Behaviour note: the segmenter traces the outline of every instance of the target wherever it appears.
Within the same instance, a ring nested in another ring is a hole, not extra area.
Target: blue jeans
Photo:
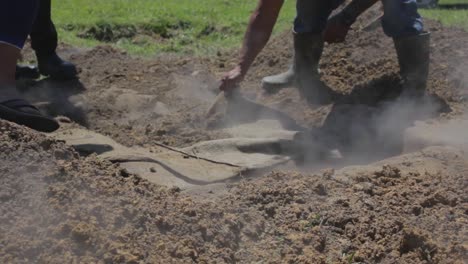
[[[21,49],[23,47],[26,40],[31,31],[36,15],[39,4],[38,0],[1,0],[0,5],[0,42],[6,43],[17,47]]]
[[[410,36],[419,34],[423,32],[423,26],[422,19],[417,10],[417,5],[416,0],[382,0],[384,11],[384,15],[382,25],[386,35],[396,38]],[[326,26],[328,18],[334,9],[338,8],[346,0],[297,0],[296,7],[297,16],[294,22],[294,31],[298,33],[308,33],[319,34],[323,32]]]

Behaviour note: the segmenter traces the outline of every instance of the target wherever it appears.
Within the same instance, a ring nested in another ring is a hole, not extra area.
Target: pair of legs
[[[40,74],[56,79],[68,80],[76,78],[77,72],[76,67],[72,64],[63,60],[56,54],[56,50],[58,43],[58,38],[56,29],[51,17],[51,0],[38,0],[39,5],[38,7],[36,19],[35,19],[30,32],[31,46],[36,53],[39,69],[28,66],[17,66],[16,71],[17,69],[16,78],[38,78]]]
[[[318,73],[318,65],[323,49],[323,39],[322,35],[327,25],[328,18],[333,11],[342,4],[345,0],[330,0],[326,1],[316,0],[297,0],[297,16],[294,22],[294,44],[295,54],[293,66],[285,73],[279,75],[267,77],[262,81],[265,89],[275,89],[295,84],[301,89],[309,92],[316,91],[312,94],[319,102],[327,91],[321,90]],[[421,94],[425,89],[428,72],[429,52],[429,34],[423,32],[423,25],[421,17],[418,13],[416,0],[381,0],[384,8],[384,15],[382,23],[385,34],[393,38],[397,52],[402,76],[406,85],[405,89],[408,93]]]
[[[421,16],[417,13],[417,4],[416,0],[382,0],[384,11],[384,15],[382,24],[384,31],[389,37],[398,38],[421,34],[423,30],[423,25]],[[299,33],[321,34],[325,29],[328,18],[333,11],[346,1],[342,0],[330,0],[326,1],[314,0],[297,0],[296,11],[297,9],[297,16],[294,22],[294,32]]]
[[[13,85],[15,82],[15,69],[16,61],[19,57],[22,48],[27,37],[32,29],[33,22],[36,16],[39,5],[38,0],[7,0],[2,2],[0,8],[0,84],[7,85]]]
[[[58,129],[58,123],[54,120],[42,115],[39,110],[21,98],[15,87],[16,63],[20,55],[20,52],[28,35],[31,31],[38,7],[38,0],[5,0],[0,5],[0,118],[31,127],[38,130],[48,132]]]

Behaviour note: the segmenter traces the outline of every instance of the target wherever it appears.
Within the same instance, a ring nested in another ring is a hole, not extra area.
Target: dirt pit
[[[232,136],[220,127],[231,127],[261,118],[273,112],[275,116],[287,118],[287,128],[316,136],[321,146],[337,148],[346,159],[336,164],[320,156],[312,155],[251,177],[243,176],[231,182],[196,186],[186,189],[162,187],[99,157],[97,153],[80,153],[63,142],[0,120],[0,171],[2,183],[0,187],[0,258],[3,263],[264,263],[463,263],[467,258],[467,180],[468,165],[466,153],[458,147],[434,146],[403,155],[405,129],[412,126],[415,120],[424,119],[432,125],[459,118],[466,112],[468,33],[427,21],[427,27],[433,34],[429,90],[437,99],[421,112],[389,103],[398,95],[400,83],[396,58],[392,43],[379,29],[352,33],[346,44],[327,46],[321,66],[323,80],[333,90],[343,95],[345,99],[326,105],[311,105],[293,88],[266,95],[259,86],[262,77],[285,69],[291,56],[289,32],[274,39],[255,63],[242,88],[244,96],[267,107],[247,116],[237,115],[208,127],[204,116],[216,94],[216,76],[230,67],[235,60],[232,54],[223,54],[210,58],[185,58],[166,56],[150,59],[135,58],[106,46],[84,51],[64,46],[62,52],[80,67],[80,81],[66,83],[47,80],[23,83],[24,93],[49,113],[62,117],[62,132],[78,128],[91,130],[107,136],[125,147],[138,147],[156,152],[156,141],[172,147],[186,147],[202,141],[224,139]]]

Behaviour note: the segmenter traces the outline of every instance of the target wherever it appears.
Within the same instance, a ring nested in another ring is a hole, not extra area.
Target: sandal
[[[14,99],[6,101],[0,103],[0,118],[22,125],[26,126],[32,129],[42,132],[53,132],[59,128],[59,123],[52,118],[42,115],[39,109],[32,105],[28,102],[22,99]]]

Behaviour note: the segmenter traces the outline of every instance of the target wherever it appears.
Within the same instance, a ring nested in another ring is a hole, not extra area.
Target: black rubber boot
[[[77,78],[77,70],[74,64],[63,60],[55,53],[55,52],[49,55],[43,55],[37,54],[38,64],[39,71],[42,75],[47,76],[53,79],[64,80],[69,80]]]
[[[333,98],[333,91],[328,88],[320,79],[318,66],[321,58],[324,46],[324,41],[322,35],[312,34],[305,33],[307,34],[294,34],[294,44],[295,54],[294,67],[296,74],[295,82],[302,95],[311,103],[316,104],[320,104],[328,102]]]
[[[429,71],[430,49],[430,33],[423,33],[418,35],[402,38],[394,39],[394,42],[398,57],[400,68],[400,72],[403,82],[403,91],[401,95],[402,98],[413,99],[417,99],[424,98],[426,94],[426,88]]]
[[[30,65],[17,65],[16,68],[16,76],[15,74],[16,80],[23,79],[38,79],[40,76],[39,72],[37,68],[37,67]]]

